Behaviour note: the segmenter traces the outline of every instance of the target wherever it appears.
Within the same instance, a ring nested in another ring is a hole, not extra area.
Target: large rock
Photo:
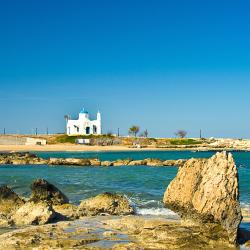
[[[1,153],[0,156],[0,164],[11,164],[15,165],[30,164],[47,164],[47,160],[41,158],[34,154],[27,152],[15,152],[11,153]]]
[[[176,177],[170,184],[167,189],[164,196],[164,202],[167,207],[179,213],[184,218],[192,219],[204,223],[215,223],[221,225],[228,233],[229,243],[236,243],[237,239],[237,231],[242,218],[239,201],[238,176],[237,169],[232,156],[231,153],[221,152],[223,153],[218,153],[209,159],[193,159],[189,160],[180,168]]]
[[[1,185],[3,186],[0,186],[0,213],[3,214],[8,214],[20,207],[20,206],[24,204],[24,200],[18,196],[15,192],[5,185]]]
[[[62,204],[69,203],[69,201],[67,197],[57,188],[54,185],[43,179],[38,179],[32,182],[31,189],[32,193],[31,194],[31,200],[35,202],[45,201],[50,203],[53,205],[58,205]]]
[[[14,224],[19,226],[26,225],[40,225],[45,224],[50,222],[54,219],[56,215],[55,212],[49,204],[45,202],[27,202],[22,206],[18,209],[12,217]]]
[[[127,199],[123,196],[116,194],[107,193],[103,193],[103,194],[98,195],[95,197],[82,201],[79,207],[80,214],[87,215],[97,215],[101,214],[118,215],[124,215],[133,214],[134,210]]]

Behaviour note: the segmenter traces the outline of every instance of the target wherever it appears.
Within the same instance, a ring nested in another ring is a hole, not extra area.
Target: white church
[[[96,120],[90,120],[89,114],[86,110],[82,109],[77,120],[74,120],[68,119],[66,125],[67,135],[89,135],[93,134],[100,135],[102,131],[101,128],[101,115],[99,111],[98,110]]]

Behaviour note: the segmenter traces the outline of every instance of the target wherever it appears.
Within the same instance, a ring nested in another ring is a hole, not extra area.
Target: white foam
[[[170,210],[165,208],[137,208],[136,211],[137,214],[140,215],[151,215],[162,216],[160,215],[164,216],[173,217],[179,216],[177,214]]]

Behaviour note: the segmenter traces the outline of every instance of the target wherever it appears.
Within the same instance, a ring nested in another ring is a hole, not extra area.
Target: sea
[[[68,166],[27,165],[14,166],[8,165],[0,166],[0,184],[6,184],[19,194],[26,197],[30,196],[30,185],[34,179],[43,178],[57,186],[62,192],[66,194],[72,203],[78,204],[84,199],[94,196],[103,192],[114,192],[125,195],[130,201],[136,209],[136,213],[140,215],[151,215],[164,216],[170,218],[174,218],[176,214],[165,208],[162,201],[164,193],[171,180],[177,175],[178,167],[166,167],[132,166],[110,167],[90,167]],[[101,160],[109,160],[126,159],[130,158],[136,160],[148,158],[157,158],[167,160],[177,159],[206,158],[211,157],[215,152],[172,151],[171,151],[128,151],[124,152],[34,152],[39,156],[44,158],[55,157],[65,158],[69,157],[80,158],[98,158]],[[240,201],[242,207],[250,210],[250,152],[232,152],[238,169],[239,177]]]

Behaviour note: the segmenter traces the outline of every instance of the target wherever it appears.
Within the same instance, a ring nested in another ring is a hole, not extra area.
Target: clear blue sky
[[[57,0],[11,0],[5,1],[1,0],[0,8],[0,133],[5,126],[8,132],[30,133],[36,126],[40,132],[45,132],[48,125],[50,132],[63,132],[65,123],[63,117],[67,113],[75,117],[83,106],[94,114],[99,108],[103,117],[104,132],[111,130],[115,133],[119,126],[122,134],[126,134],[129,125],[136,124],[143,129],[148,129],[151,136],[172,136],[177,129],[186,129],[190,136],[198,136],[200,127],[205,136],[246,138],[250,136],[250,117],[249,113],[250,101],[250,1],[246,0],[237,1],[227,0],[161,0],[104,0],[73,0],[69,1]]]

